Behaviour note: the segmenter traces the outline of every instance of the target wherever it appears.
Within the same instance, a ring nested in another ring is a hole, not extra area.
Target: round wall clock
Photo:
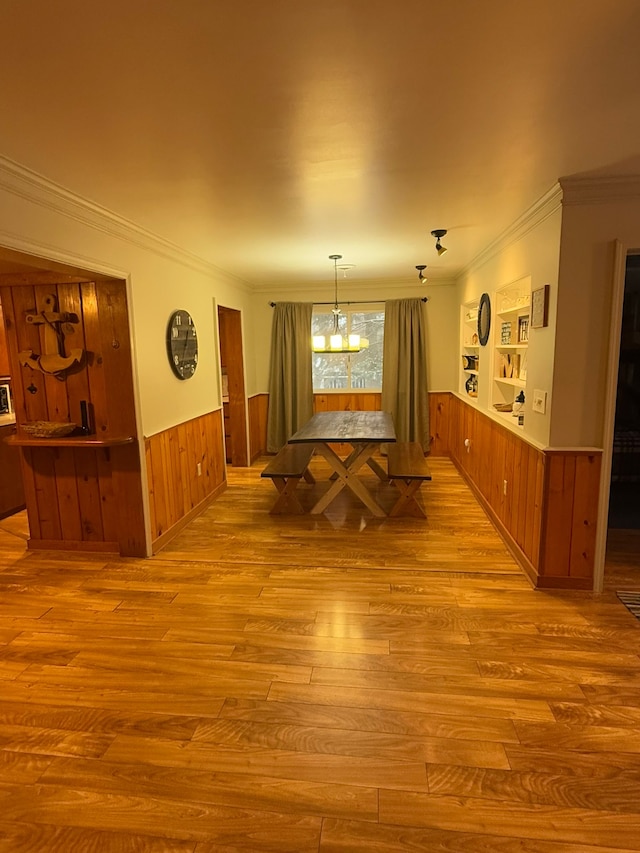
[[[477,323],[479,343],[482,347],[487,344],[489,336],[491,321],[491,311],[490,298],[488,293],[482,293],[479,305]]]
[[[196,371],[198,360],[198,346],[196,329],[190,314],[184,310],[176,310],[170,317],[167,332],[167,351],[169,360],[174,373],[179,379],[184,380],[191,378]]]

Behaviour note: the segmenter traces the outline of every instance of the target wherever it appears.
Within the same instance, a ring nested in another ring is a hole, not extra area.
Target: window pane
[[[348,376],[348,360],[349,356],[345,354],[330,354],[328,355],[313,353],[313,380],[314,390],[341,389],[345,389],[349,387]]]
[[[349,387],[348,374],[348,356],[343,354],[324,354],[314,353],[312,357],[313,371],[313,390],[344,389]],[[318,313],[314,312],[312,319],[312,335],[323,335],[328,338],[334,331],[335,322],[333,313],[327,312]],[[342,313],[338,318],[338,329],[341,334],[345,334],[347,326],[347,318]]]
[[[369,341],[369,346],[358,353],[344,354],[334,354],[314,353],[312,358],[313,368],[313,386],[315,391],[337,389],[380,390],[382,382],[382,346],[384,330],[384,310],[364,311],[343,307],[338,326],[340,334],[358,334]],[[329,310],[314,312],[312,319],[312,334],[329,336],[334,330],[334,316]]]
[[[384,324],[384,310],[372,312],[354,312],[350,315],[351,323],[351,332],[369,340],[369,346],[351,356],[351,387],[355,389],[380,389],[382,385],[382,363]]]

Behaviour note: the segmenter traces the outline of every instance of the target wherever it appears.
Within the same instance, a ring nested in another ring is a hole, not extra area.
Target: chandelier
[[[342,335],[339,329],[339,319],[341,312],[338,302],[338,286],[337,282],[338,262],[343,257],[337,253],[329,256],[334,262],[334,304],[332,309],[333,319],[333,331],[329,336],[321,335],[314,335],[312,339],[312,350],[316,353],[356,353],[368,346],[368,340],[357,334]]]

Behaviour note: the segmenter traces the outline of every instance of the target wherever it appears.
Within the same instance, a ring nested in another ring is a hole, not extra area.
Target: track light
[[[435,247],[439,256],[441,256],[447,252],[447,248],[441,245],[440,239],[446,235],[447,231],[446,229],[436,229],[431,232],[431,235],[436,238],[436,242]]]
[[[418,277],[420,282],[426,282],[427,280],[426,276],[423,275],[423,271],[427,268],[427,265],[422,264],[420,265],[416,265],[416,269],[418,270]]]

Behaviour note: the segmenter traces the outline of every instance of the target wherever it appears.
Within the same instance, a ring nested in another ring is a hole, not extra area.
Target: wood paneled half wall
[[[224,444],[224,431],[222,411],[217,410],[168,429],[145,439],[145,446],[153,549],[155,553],[161,548],[226,488],[226,470]]]
[[[0,298],[3,308],[18,432],[7,441],[19,447],[30,533],[29,548],[115,552],[128,556],[145,556],[146,544],[141,475],[141,459],[136,427],[130,340],[125,282],[110,280],[92,281],[83,276],[36,272],[0,276]],[[70,436],[54,438],[32,437],[24,429],[35,420],[81,425],[83,410],[87,415],[87,430],[78,426]]]
[[[589,449],[538,449],[481,411],[452,395],[449,406],[449,454],[471,486],[501,535],[535,587],[590,589],[593,583],[594,557],[601,462],[601,451]]]

